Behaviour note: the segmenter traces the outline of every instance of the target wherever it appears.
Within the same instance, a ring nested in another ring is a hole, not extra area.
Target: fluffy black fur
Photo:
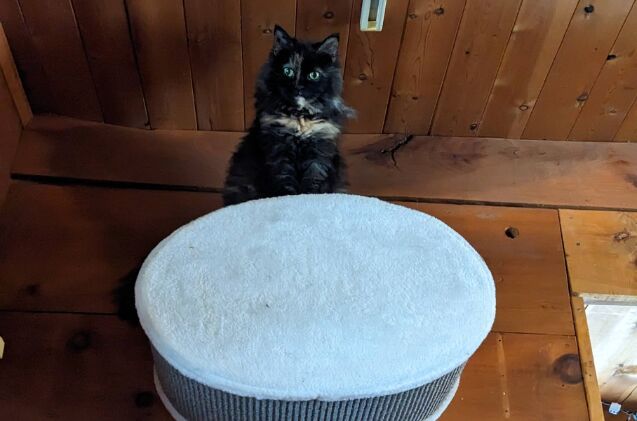
[[[299,41],[291,37],[281,27],[276,26],[274,32],[274,44],[268,60],[263,67],[257,82],[255,96],[256,117],[249,131],[232,157],[224,189],[224,204],[229,205],[259,198],[306,193],[322,193],[345,191],[344,164],[339,152],[338,145],[342,123],[354,112],[342,102],[342,79],[338,58],[338,34],[331,35],[321,42],[313,43]]]

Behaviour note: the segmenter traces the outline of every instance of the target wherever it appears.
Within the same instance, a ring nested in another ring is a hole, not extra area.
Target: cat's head
[[[341,99],[342,85],[342,79],[338,57],[339,39],[338,34],[332,34],[320,42],[308,42],[300,41],[290,36],[284,29],[277,25],[274,30],[274,42],[268,61],[263,69],[257,85],[257,107],[271,111],[274,107],[278,111],[310,115],[332,114],[336,112],[347,114]]]

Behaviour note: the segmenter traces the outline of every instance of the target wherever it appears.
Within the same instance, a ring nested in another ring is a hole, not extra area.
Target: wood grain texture
[[[243,133],[192,131],[143,130],[107,125],[94,124],[72,119],[36,116],[25,132],[13,168],[16,173],[46,174],[69,178],[126,182],[221,188],[225,179],[227,163]]]
[[[570,335],[574,333],[568,286],[557,210],[528,209],[481,206],[470,206],[397,202],[403,205],[437,217],[462,235],[484,258],[492,273],[496,283],[496,296],[497,310],[493,330],[503,332]],[[520,235],[510,239],[505,232],[509,227],[515,228]]]
[[[73,0],[73,5],[78,26],[81,33],[85,51],[91,70],[95,86],[102,110],[105,122],[127,126],[143,128],[147,125],[148,121],[140,79],[134,55],[132,43],[129,33],[127,16],[124,0]]]
[[[240,131],[244,130],[244,118],[243,73],[242,55],[240,2],[233,0],[210,1],[206,0],[184,0],[188,40],[197,113],[198,130],[217,130]]]
[[[572,292],[579,293],[633,295],[637,295],[637,213],[627,212],[588,211],[560,210],[560,216]]]
[[[545,83],[524,131],[522,137],[529,139],[541,139],[566,140],[586,100],[590,95],[592,87],[621,28],[634,1],[618,0],[597,1],[589,0],[580,0]],[[590,6],[595,9],[589,13],[584,9]]]
[[[440,421],[457,421],[475,418],[482,420],[497,421],[514,420],[519,421],[556,420],[580,421],[588,419],[586,401],[579,369],[577,353],[577,345],[574,337],[562,336],[491,333],[476,353],[472,356],[463,372],[460,388],[448,409],[441,417]]]
[[[347,126],[347,131],[353,133],[382,133],[399,50],[409,0],[395,0],[388,2],[382,32],[362,32],[359,25],[361,9],[361,0],[355,0],[351,20],[347,56],[347,61],[344,73],[344,95],[346,102],[352,106],[357,112],[357,118],[349,122]]]
[[[364,195],[508,204],[532,204],[555,206],[637,209],[637,187],[632,169],[637,165],[637,145],[624,143],[566,142],[463,138],[415,137],[406,143],[402,137],[383,135],[344,135],[342,145],[343,153],[348,164],[352,192]],[[23,135],[13,168],[14,172],[20,174],[203,187],[217,189],[222,187],[227,163],[242,133],[165,131],[146,131],[83,122],[71,119],[36,116]],[[126,146],[116,147],[114,141]]]
[[[300,39],[315,41],[319,41],[333,33],[339,33],[339,60],[342,67],[344,68],[346,64],[346,57],[353,0],[297,0],[296,35]]]
[[[40,420],[44,419],[79,420],[171,420],[155,392],[152,374],[152,359],[148,343],[141,329],[128,326],[113,316],[88,315],[0,313],[0,329],[7,344],[0,372],[0,402],[4,418],[16,420]]]
[[[633,6],[631,11],[593,87],[589,98],[582,109],[568,139],[581,140],[612,141],[630,110],[631,106],[637,98],[637,7]]]
[[[633,392],[637,389],[637,355],[634,351],[637,347],[637,335],[635,335],[635,327],[637,323],[637,306],[632,306],[597,304],[591,304],[586,306],[586,316],[588,320],[590,329],[590,337],[593,348],[601,396],[604,401],[621,403],[625,409],[637,410],[637,401]]]
[[[637,99],[633,104],[625,119],[622,123],[617,134],[614,139],[616,141],[620,141],[637,142]]]
[[[129,14],[129,19],[140,71],[151,128],[172,129],[197,129],[197,122],[195,109],[183,6],[182,0],[126,0]]]
[[[0,210],[8,190],[10,175],[10,170],[18,145],[22,128],[21,120],[14,104],[11,92],[2,72],[0,72]]]
[[[269,1],[266,8],[261,0],[241,0],[241,19],[243,54],[243,75],[245,118],[245,128],[251,127],[254,117],[254,93],[256,80],[261,68],[266,61],[273,44],[273,31],[275,23],[282,26],[290,35],[294,36],[296,24],[296,0],[277,0]]]
[[[577,0],[554,1],[550,0],[524,0],[522,4],[517,18],[478,130],[479,136],[513,138],[520,138],[546,78],[577,4]]]
[[[578,142],[552,142],[496,139],[415,137],[405,144],[403,137],[389,136],[345,137],[343,147],[349,170],[350,190],[359,194],[389,197],[404,197],[446,200],[465,200],[495,203],[538,204],[556,206],[637,209],[637,180],[633,172],[637,162],[637,146],[633,144]]]
[[[209,193],[179,192],[61,186],[14,182],[11,186],[0,221],[0,304],[1,309],[111,313],[116,310],[113,300],[113,290],[122,282],[135,275],[143,260],[156,244],[178,227],[221,206],[220,195]]]
[[[500,62],[511,33],[522,0],[501,1],[497,0],[467,0],[464,12],[436,111],[432,128],[432,135],[475,135],[497,73]]]
[[[9,90],[15,107],[17,111],[23,126],[27,125],[33,117],[32,111],[18,73],[2,23],[0,21],[0,67]]]
[[[585,305],[582,297],[571,297],[573,314],[573,318],[575,326],[582,373],[587,402],[590,421],[603,421],[604,419],[600,393],[591,341],[585,310]]]
[[[5,0],[0,2],[0,18],[15,61],[32,109],[37,112],[43,112],[52,109],[49,89],[43,66],[25,22],[18,0]]]
[[[102,121],[102,113],[91,74],[75,19],[73,10],[69,0],[20,0],[22,10],[36,53],[42,62],[51,93],[48,111],[63,115],[96,121]]]
[[[435,108],[465,5],[465,0],[411,0],[409,6],[405,27],[393,83],[392,94],[387,113],[384,129],[385,133],[404,133],[429,134]]]

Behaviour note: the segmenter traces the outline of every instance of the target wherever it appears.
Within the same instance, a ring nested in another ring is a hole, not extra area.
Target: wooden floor
[[[112,290],[132,276],[153,246],[175,228],[220,206],[218,191],[228,156],[239,136],[235,133],[193,135],[185,132],[152,132],[153,142],[136,135],[138,131],[56,118],[36,117],[21,139],[9,189],[0,218],[0,333],[6,341],[5,357],[0,362],[0,410],[2,419],[124,420],[169,418],[154,392],[150,352],[142,330],[117,319]],[[637,145],[567,143],[541,144],[531,141],[414,138],[350,135],[345,142],[354,192],[383,197],[438,217],[462,234],[482,254],[494,275],[497,293],[497,316],[492,332],[466,366],[459,391],[443,420],[589,420],[567,273],[590,273],[580,267],[597,254],[589,246],[577,260],[570,254],[568,272],[564,248],[571,249],[587,225],[578,224],[580,213],[565,208],[632,210],[637,209]]]

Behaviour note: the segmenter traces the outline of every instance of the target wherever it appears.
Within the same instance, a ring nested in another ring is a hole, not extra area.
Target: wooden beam
[[[12,96],[12,92],[9,84],[5,78],[3,72],[0,72],[0,208],[1,208],[8,189],[10,176],[10,170],[16,151],[22,130],[22,124]]]
[[[0,67],[11,94],[15,106],[23,126],[27,125],[33,117],[32,111],[20,79],[18,73],[2,23],[0,23]]]
[[[603,409],[601,403],[601,397],[595,367],[593,352],[591,344],[583,299],[579,297],[572,297],[572,303],[573,317],[575,324],[580,361],[585,389],[590,421],[604,421]]]
[[[582,142],[554,142],[477,138],[455,138],[418,136],[411,138],[393,135],[343,135],[342,147],[349,169],[351,191],[358,194],[403,199],[556,207],[637,209],[637,179],[634,172],[637,167],[637,144]],[[153,184],[218,189],[223,185],[227,163],[242,133],[156,130],[151,132],[57,117],[36,116],[23,134],[13,169],[14,174]]]

